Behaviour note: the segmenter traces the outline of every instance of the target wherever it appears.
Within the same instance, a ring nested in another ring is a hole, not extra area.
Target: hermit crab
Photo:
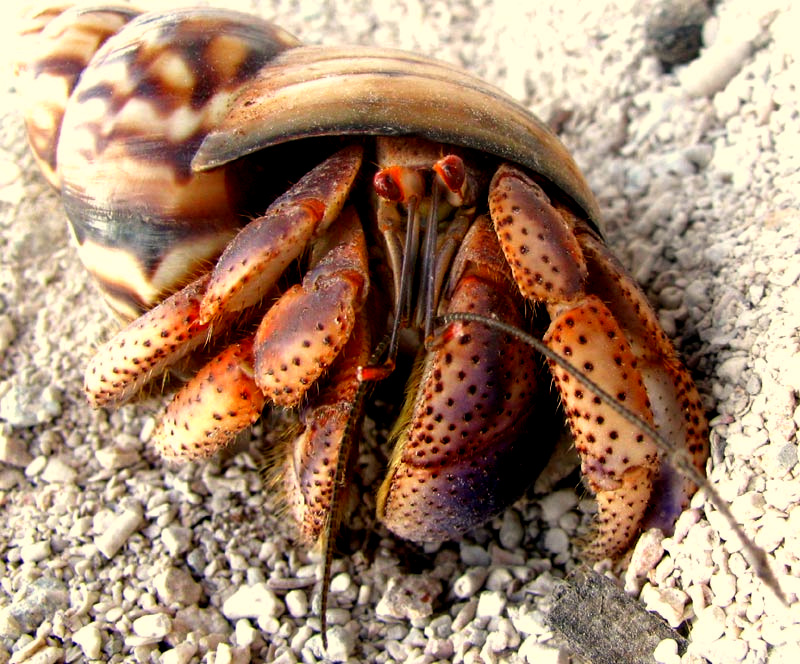
[[[167,372],[189,378],[173,398],[153,438],[163,457],[176,462],[213,455],[270,408],[295,412],[298,424],[272,454],[275,482],[304,539],[327,543],[337,526],[369,386],[393,373],[399,353],[417,353],[391,440],[394,447],[377,499],[379,519],[395,534],[414,541],[439,541],[456,537],[496,515],[532,482],[545,421],[562,412],[581,458],[583,477],[599,503],[596,531],[585,549],[590,557],[619,556],[646,525],[669,526],[695,489],[659,453],[648,428],[681,447],[701,472],[707,455],[707,426],[697,391],[639,287],[603,244],[599,207],[571,156],[546,126],[503,92],[452,66],[413,54],[376,48],[304,46],[282,30],[254,17],[223,10],[197,9],[138,15],[115,7],[39,13],[27,31],[37,50],[19,69],[31,145],[44,174],[61,193],[81,259],[126,327],[98,350],[86,373],[87,398],[97,408],[118,405]],[[537,335],[561,362],[545,361],[507,327]]]

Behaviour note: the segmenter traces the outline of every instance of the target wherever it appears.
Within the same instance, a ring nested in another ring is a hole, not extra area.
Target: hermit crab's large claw
[[[708,453],[706,423],[697,391],[685,368],[680,365],[653,312],[637,285],[582,220],[557,202],[552,202],[539,184],[517,167],[505,165],[494,175],[489,195],[492,218],[504,253],[520,290],[528,299],[546,304],[552,322],[544,338],[545,343],[629,410],[671,440],[683,441],[700,470]],[[650,514],[660,526],[675,519],[695,488],[671,469],[667,460],[660,457],[655,443],[644,431],[621,416],[601,395],[591,391],[576,373],[550,365],[582,460],[582,471],[589,487],[596,493],[599,506],[597,533],[586,553],[594,557],[615,556],[626,550]]]

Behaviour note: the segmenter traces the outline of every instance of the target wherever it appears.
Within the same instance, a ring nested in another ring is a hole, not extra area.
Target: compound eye
[[[380,170],[374,175],[373,185],[378,196],[389,202],[404,203],[415,197],[419,199],[423,197],[425,184],[422,175],[415,169],[399,166],[391,166]]]
[[[466,178],[466,172],[463,160],[459,157],[451,154],[444,157],[436,162],[433,167],[440,180],[449,191],[461,194]]]

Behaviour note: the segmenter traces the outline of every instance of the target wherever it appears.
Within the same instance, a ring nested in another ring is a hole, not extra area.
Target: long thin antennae
[[[476,314],[466,313],[450,313],[437,318],[437,324],[443,328],[455,322],[473,322],[488,326],[513,336],[532,347],[546,358],[571,374],[602,399],[618,414],[648,435],[662,452],[669,455],[671,463],[681,472],[705,492],[717,509],[721,513],[740,540],[757,575],[785,605],[789,603],[768,563],[766,553],[754,544],[735,519],[729,507],[705,476],[698,471],[685,449],[668,440],[650,425],[628,409],[623,404],[563,358],[548,347],[539,339],[499,320]]]
[[[364,400],[371,383],[369,380],[361,380],[351,406],[337,459],[328,518],[323,532],[324,550],[324,558],[319,612],[320,616],[320,629],[323,646],[327,651],[327,610],[336,536],[338,532],[344,508],[343,500],[345,495],[347,478],[347,468],[353,445],[356,439],[355,430],[359,422]],[[370,367],[378,362],[390,342],[390,338],[386,337],[375,349],[369,361]]]

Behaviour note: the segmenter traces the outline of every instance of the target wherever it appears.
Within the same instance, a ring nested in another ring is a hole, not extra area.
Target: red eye
[[[466,175],[463,160],[459,157],[455,155],[447,155],[435,163],[433,168],[439,176],[446,187],[453,193],[459,193],[464,183]]]
[[[391,167],[380,171],[375,174],[373,181],[374,188],[378,196],[386,200],[394,202],[398,202],[403,200],[403,193],[399,184],[393,175]]]

